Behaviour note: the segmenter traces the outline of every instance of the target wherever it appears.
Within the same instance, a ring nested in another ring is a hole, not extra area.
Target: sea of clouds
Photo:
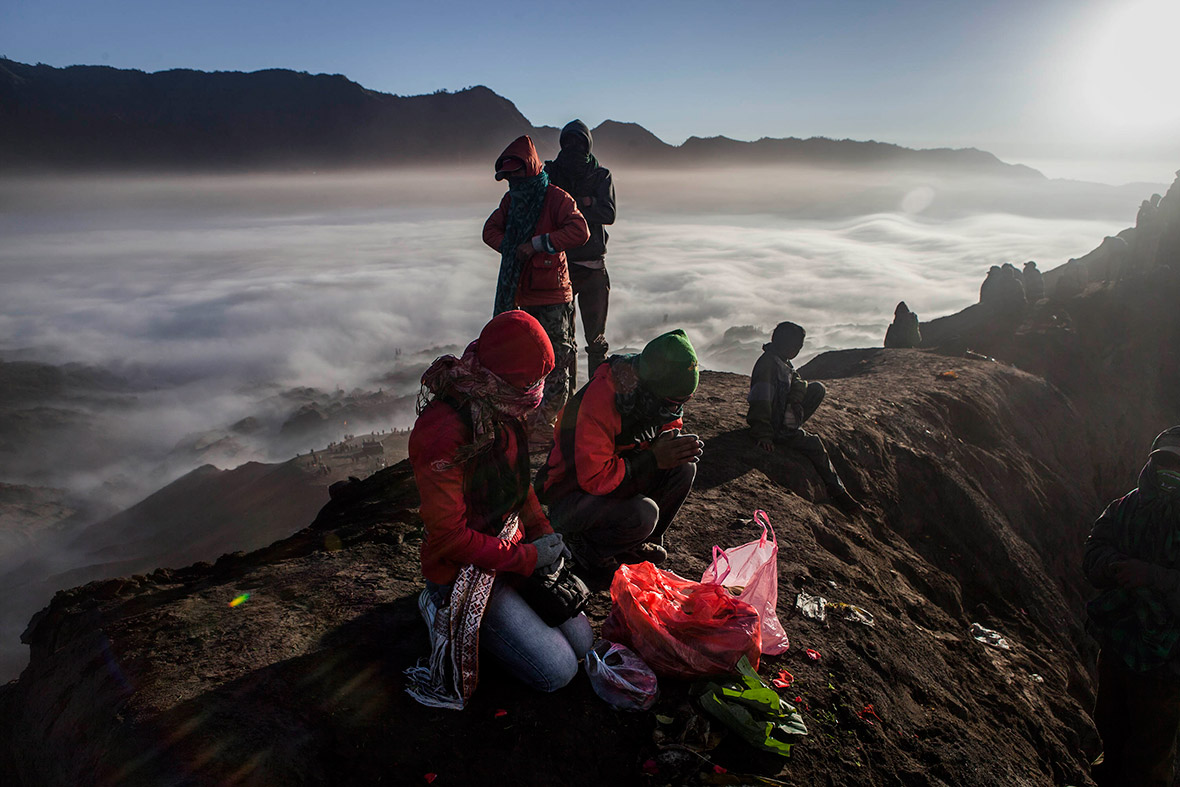
[[[277,394],[296,386],[345,391],[391,386],[408,395],[428,360],[471,340],[490,316],[499,257],[481,242],[482,224],[504,191],[488,172],[425,170],[377,173],[201,177],[44,178],[0,180],[0,359],[87,364],[115,373],[131,391],[116,410],[88,405],[95,432],[112,450],[56,453],[43,445],[9,446],[0,481],[94,489],[118,475],[125,481],[190,437],[282,406]],[[972,304],[989,265],[1035,259],[1044,271],[1096,247],[1104,236],[1132,224],[1138,202],[1149,194],[1061,181],[972,179],[890,172],[784,170],[615,171],[620,219],[611,229],[608,263],[612,288],[607,337],[614,350],[637,349],[659,332],[682,326],[698,348],[705,368],[747,373],[767,333],[780,320],[798,321],[809,330],[802,360],[825,350],[879,345],[896,303],[902,299],[925,320]],[[273,445],[257,443],[225,460],[278,459]],[[354,424],[355,429],[408,427],[413,417],[409,406],[388,423]],[[191,468],[169,466],[173,477]]]

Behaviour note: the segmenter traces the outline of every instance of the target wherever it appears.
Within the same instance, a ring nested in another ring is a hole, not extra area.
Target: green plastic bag
[[[766,684],[754,670],[744,656],[737,665],[740,674],[725,682],[701,681],[693,685],[691,692],[704,711],[738,733],[748,742],[755,747],[787,757],[791,749],[790,736],[806,735],[807,731],[803,719],[794,706],[782,699],[773,688]]]

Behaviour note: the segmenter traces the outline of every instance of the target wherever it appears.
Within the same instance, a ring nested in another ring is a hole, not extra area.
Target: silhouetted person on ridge
[[[1175,744],[1180,723],[1180,537],[1180,427],[1172,427],[1156,437],[1136,489],[1110,504],[1096,522],[1086,542],[1083,565],[1087,579],[1102,592],[1088,604],[1088,629],[1099,640],[1098,685],[1093,719],[1104,744],[1103,762],[1092,770],[1098,787],[1169,787],[1173,782]]]
[[[579,247],[589,239],[589,230],[572,197],[561,189],[550,184],[531,139],[523,135],[512,142],[495,161],[496,180],[508,180],[509,190],[483,227],[483,239],[488,246],[500,252],[501,258],[493,315],[519,308],[536,318],[550,338],[557,366],[546,379],[544,398],[540,406],[529,418],[529,443],[537,447],[546,446],[552,437],[551,426],[569,396],[569,368],[576,355],[573,318],[572,290],[565,253],[566,249]]]
[[[981,285],[979,302],[982,304],[995,304],[999,298],[1001,288],[1000,281],[1002,277],[1002,269],[998,266],[993,265],[989,269],[984,282]]]
[[[1016,268],[1011,262],[1003,263],[1002,270],[1007,271],[1009,274],[1023,285],[1023,278],[1020,269]]]
[[[748,399],[749,407],[747,417],[751,435],[761,449],[769,453],[774,451],[776,444],[798,451],[812,463],[824,484],[833,503],[849,513],[863,508],[848,492],[832,464],[820,437],[804,430],[803,425],[816,411],[826,395],[826,390],[822,383],[804,381],[794,368],[792,361],[799,354],[805,339],[805,330],[794,322],[783,322],[776,326],[770,343],[763,345],[763,353],[753,368]]]
[[[1045,288],[1043,275],[1039,270],[1035,262],[1030,260],[1024,263],[1023,276],[1023,285],[1027,301],[1033,304],[1045,297]]]
[[[1017,277],[1016,268],[1008,263],[1007,266],[1001,269],[996,292],[996,303],[1001,313],[1012,316],[1021,315],[1025,309],[1026,299],[1023,285]]]
[[[572,287],[584,329],[588,367],[588,378],[592,378],[598,365],[605,360],[609,347],[605,334],[610,288],[610,282],[605,263],[609,235],[604,225],[614,224],[616,216],[615,194],[610,171],[600,165],[592,152],[593,142],[590,130],[581,120],[573,120],[563,128],[560,135],[561,150],[555,160],[546,162],[545,169],[552,183],[572,195],[588,224],[591,238],[583,245],[566,250]],[[571,393],[576,387],[576,356],[570,371]]]
[[[918,316],[909,310],[904,301],[903,301],[898,303],[895,312],[894,320],[887,329],[883,345],[887,348],[915,348],[921,345],[921,337]]]

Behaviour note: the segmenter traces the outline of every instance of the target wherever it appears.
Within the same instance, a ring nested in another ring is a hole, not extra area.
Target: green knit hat
[[[691,396],[696,390],[699,379],[697,355],[684,331],[677,329],[654,338],[646,346],[639,357],[638,372],[640,380],[652,393],[661,398],[682,400]]]

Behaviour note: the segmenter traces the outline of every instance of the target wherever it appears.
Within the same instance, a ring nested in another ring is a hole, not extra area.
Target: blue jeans
[[[576,675],[579,661],[592,646],[594,637],[590,623],[583,613],[555,627],[547,626],[502,575],[497,575],[484,614],[480,629],[481,652],[494,658],[515,677],[531,687],[541,691],[552,692],[568,684]],[[451,585],[441,586],[428,582],[428,586],[440,607],[449,602]]]

